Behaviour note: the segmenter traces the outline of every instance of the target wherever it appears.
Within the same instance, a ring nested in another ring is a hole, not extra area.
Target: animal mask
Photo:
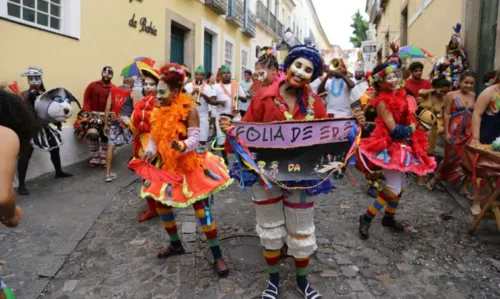
[[[37,98],[34,104],[35,110],[39,118],[47,122],[61,122],[66,120],[72,117],[74,110],[70,102],[75,102],[79,108],[81,108],[79,103],[75,97],[67,90],[63,88],[55,88],[47,91],[41,95]]]

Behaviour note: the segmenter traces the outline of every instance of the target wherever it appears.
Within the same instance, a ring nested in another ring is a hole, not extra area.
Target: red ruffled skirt
[[[423,131],[417,130],[406,140],[393,140],[390,135],[385,125],[381,119],[377,119],[375,128],[370,137],[361,140],[360,145],[358,150],[370,166],[375,165],[385,169],[391,169],[403,172],[411,172],[421,176],[434,171],[436,167],[436,163],[433,157],[429,157],[426,152],[428,145],[428,139],[427,134]]]

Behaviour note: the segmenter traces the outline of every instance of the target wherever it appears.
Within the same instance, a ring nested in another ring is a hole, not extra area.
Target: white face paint
[[[385,81],[391,85],[391,86],[396,87],[398,83],[398,76],[394,73],[389,74],[391,75],[386,76]]]
[[[296,59],[291,66],[291,70],[294,77],[296,81],[309,80],[310,80],[312,76],[314,71],[314,67],[311,61],[301,57],[301,58]]]
[[[144,81],[143,89],[146,93],[150,93],[156,91],[157,87],[157,86],[156,82],[152,79],[150,78],[146,78]]]
[[[264,83],[266,81],[267,77],[267,71],[265,70],[260,70],[256,71],[258,77],[258,81],[262,83]]]
[[[43,83],[42,82],[41,76],[32,76],[28,77],[28,82],[30,86],[39,86]]]
[[[167,84],[162,80],[158,83],[157,88],[157,98],[161,101],[169,96],[170,92]]]

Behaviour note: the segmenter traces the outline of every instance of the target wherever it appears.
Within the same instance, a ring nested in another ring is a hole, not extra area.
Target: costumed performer
[[[143,86],[142,92],[143,98],[137,102],[134,108],[129,125],[129,127],[134,136],[133,145],[134,158],[138,158],[142,157],[148,144],[151,131],[150,121],[152,116],[151,111],[155,105],[157,100],[157,93],[160,98],[162,96],[157,91],[157,85],[160,79],[159,71],[157,71],[151,68],[145,68],[141,70],[143,77],[142,87]],[[139,222],[145,221],[158,215],[154,198],[145,196],[148,207],[148,210],[139,217]]]
[[[454,32],[446,48],[446,55],[438,60],[434,66],[430,76],[431,82],[443,74],[451,83],[452,90],[459,90],[459,82],[460,74],[468,69],[468,59],[460,34],[462,25],[458,22],[454,28],[453,26]]]
[[[322,183],[318,180],[279,182],[287,187],[312,187],[307,190],[301,190],[281,189],[278,185],[270,188],[260,183],[258,173],[242,168],[240,164],[236,164],[236,168],[231,171],[232,176],[245,183],[250,189],[256,212],[256,231],[260,238],[268,268],[269,278],[268,285],[262,294],[262,299],[278,299],[278,292],[281,248],[286,244],[288,245],[288,254],[295,258],[297,288],[305,299],[318,299],[323,297],[310,286],[307,277],[308,268],[310,257],[317,248],[315,235],[314,214],[314,195],[330,193],[334,188],[329,179]],[[280,84],[274,84],[255,95],[245,116],[242,120],[246,122],[265,123],[279,121],[323,119],[327,118],[326,109],[322,100],[312,92],[308,84],[323,74],[323,61],[318,51],[307,46],[299,45],[291,48],[285,60],[284,65],[287,76]],[[230,117],[222,116],[220,126],[230,135],[236,133],[230,123]],[[364,116],[360,112],[359,121],[364,122]],[[232,150],[231,146],[226,143],[226,150]]]
[[[382,189],[373,203],[368,209],[365,214],[360,216],[359,232],[362,239],[367,239],[369,235],[369,229],[372,221],[380,210],[385,207],[385,214],[382,220],[382,225],[400,231],[404,231],[404,225],[396,221],[395,216],[402,195],[406,172],[411,172],[421,176],[434,170],[436,166],[434,158],[428,157],[426,151],[428,146],[426,133],[416,129],[416,118],[409,105],[405,90],[397,88],[399,81],[392,64],[388,62],[377,66],[372,72],[372,84],[376,94],[371,104],[376,107],[377,115],[374,130],[369,138],[362,139],[358,150],[363,158],[384,169],[385,185]]]
[[[218,105],[224,105],[224,102],[218,101],[214,98],[215,94],[213,89],[205,80],[205,69],[200,64],[195,70],[195,76],[193,80],[185,85],[184,88],[187,93],[192,95],[197,105],[197,109],[200,120],[200,144],[204,145],[208,142],[209,136],[209,105],[217,106]]]
[[[108,144],[108,139],[104,133],[104,114],[108,97],[114,85],[111,81],[114,75],[114,72],[111,66],[104,66],[101,73],[101,79],[90,83],[85,90],[83,106],[74,124],[75,134],[78,139],[83,139],[87,140],[91,156],[89,163],[89,167],[93,168],[99,165],[105,167],[106,163],[106,156]]]
[[[216,228],[216,224],[211,211],[214,200],[214,194],[228,187],[234,181],[228,176],[228,171],[222,159],[208,152],[206,147],[199,146],[199,117],[193,99],[187,94],[182,92],[183,82],[187,73],[177,64],[172,63],[164,65],[161,69],[161,80],[159,84],[159,93],[164,96],[148,103],[144,110],[148,112],[147,117],[142,119],[142,125],[150,127],[149,140],[141,159],[132,160],[128,165],[146,180],[142,192],[142,196],[154,198],[157,211],[170,238],[170,245],[158,253],[157,258],[167,258],[171,256],[184,254],[185,252],[178,234],[173,208],[184,208],[192,206],[201,225],[214,259],[214,267],[220,277],[225,277],[229,274],[229,270],[223,259]],[[144,173],[154,173],[145,178]],[[148,163],[153,162],[154,166]]]
[[[43,69],[35,67],[29,67],[27,71],[20,75],[28,79],[29,89],[21,93],[22,98],[29,110],[34,112],[35,118],[40,124],[40,131],[30,140],[28,140],[28,145],[22,147],[17,167],[19,183],[17,191],[19,195],[29,195],[25,182],[27,172],[29,164],[34,148],[49,152],[51,160],[55,170],[55,178],[63,178],[70,177],[73,175],[63,171],[60,156],[60,147],[63,143],[62,138],[59,132],[62,130],[62,121],[65,121],[71,117],[73,113],[73,109],[69,103],[72,102],[77,102],[73,95],[69,94],[69,102],[67,102],[65,97],[58,99],[57,105],[52,106],[50,112],[46,106],[36,108],[35,103],[36,99],[47,91],[42,81]],[[51,105],[51,101],[43,103]],[[48,114],[54,114],[55,118]],[[53,128],[54,124],[58,129]],[[17,93],[19,91],[13,90]]]

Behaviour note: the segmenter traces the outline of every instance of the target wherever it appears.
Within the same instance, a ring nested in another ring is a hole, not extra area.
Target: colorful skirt
[[[229,176],[228,169],[224,163],[223,159],[209,152],[198,153],[203,160],[204,169],[195,170],[183,175],[183,181],[180,183],[162,183],[145,181],[141,191],[141,197],[145,199],[149,197],[166,205],[178,208],[184,208],[190,206],[194,203],[209,197],[220,191],[225,189],[234,181]]]

